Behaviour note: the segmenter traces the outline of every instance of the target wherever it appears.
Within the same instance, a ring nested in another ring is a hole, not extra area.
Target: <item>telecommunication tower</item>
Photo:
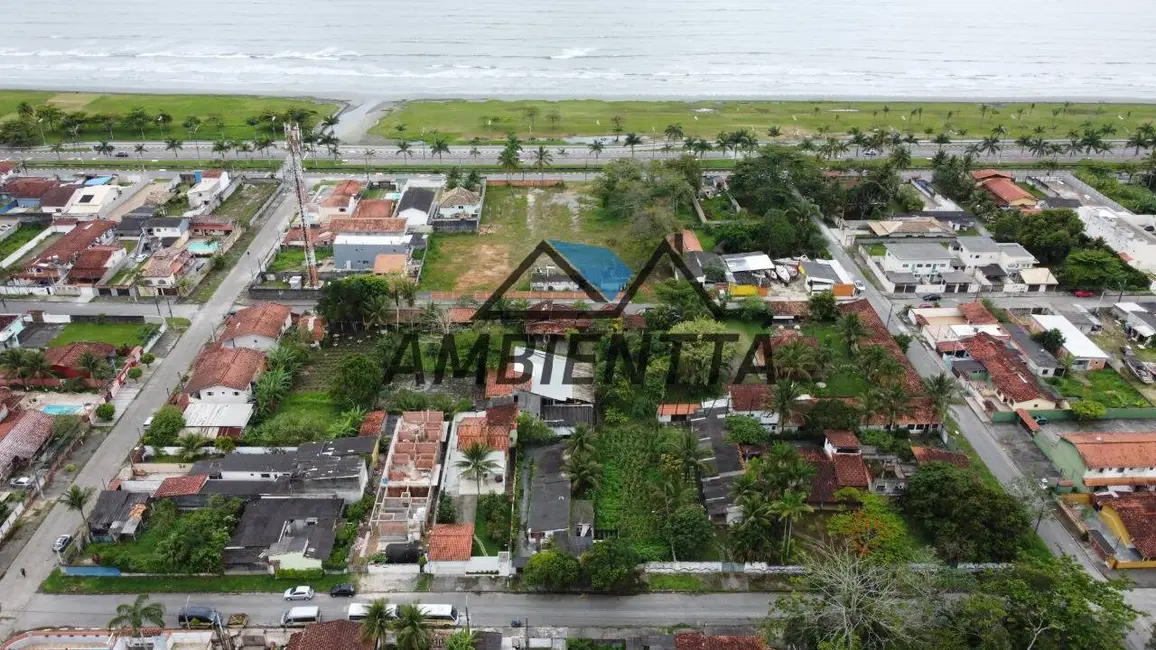
[[[286,161],[287,171],[291,177],[296,199],[305,253],[305,259],[308,271],[307,287],[316,289],[319,285],[315,253],[310,236],[306,213],[306,207],[308,203],[307,187],[304,180],[301,133],[298,124],[294,122],[285,122],[284,129],[288,157]]]

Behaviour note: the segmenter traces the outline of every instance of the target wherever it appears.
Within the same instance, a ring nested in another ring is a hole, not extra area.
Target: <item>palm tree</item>
[[[364,157],[365,165],[366,183],[369,184],[369,160],[373,157],[377,155],[377,151],[371,148],[367,148],[362,151],[363,159]]]
[[[867,331],[858,314],[854,313],[847,313],[838,320],[838,328],[844,343],[847,347],[849,352],[854,353],[857,349],[858,345],[858,341],[867,335]]]
[[[458,630],[445,639],[445,646],[446,650],[476,650],[478,638],[478,633],[468,629]]]
[[[725,157],[726,152],[731,146],[732,142],[732,138],[730,133],[722,131],[717,134],[714,145],[723,153]]]
[[[877,384],[887,379],[894,378],[904,370],[901,364],[897,361],[889,350],[881,345],[871,344],[863,347],[856,356],[855,364],[869,383]]]
[[[397,609],[397,616],[392,622],[392,628],[396,635],[396,642],[397,650],[429,650],[432,640],[432,635],[427,622],[420,608],[420,603],[400,605]]]
[[[435,136],[431,144],[430,154],[438,156],[440,163],[443,159],[443,154],[451,153],[447,138],[440,136]]]
[[[572,494],[583,495],[596,490],[601,486],[602,467],[590,453],[576,453],[569,456],[563,464],[562,470],[571,480]]]
[[[698,472],[709,472],[709,467],[705,461],[708,452],[701,448],[698,436],[692,431],[688,429],[681,429],[665,441],[666,445],[665,451],[677,461],[681,468],[681,473],[683,480],[689,482],[694,480]]]
[[[1131,134],[1125,143],[1124,147],[1127,148],[1131,147],[1134,148],[1134,155],[1139,155],[1140,148],[1146,148],[1150,146],[1150,140],[1138,130]]]
[[[683,128],[680,123],[672,123],[667,126],[664,131],[665,136],[668,141],[675,141],[682,140],[684,136]]]
[[[529,127],[530,137],[532,138],[535,120],[540,113],[540,108],[533,106],[527,106],[521,109],[523,114],[529,122]]]
[[[962,392],[958,384],[946,373],[941,373],[924,379],[925,393],[930,400],[937,413],[942,419],[950,406],[962,402]]]
[[[199,146],[199,142],[196,138],[197,133],[203,124],[202,120],[195,116],[188,116],[182,123],[183,128],[187,131],[188,135],[193,141],[195,147],[197,159],[200,160]]]
[[[99,357],[90,350],[86,350],[80,356],[77,361],[77,368],[86,371],[91,378],[97,379],[107,365],[107,361]]]
[[[194,462],[198,457],[202,449],[209,444],[208,439],[195,435],[188,434],[178,438],[178,444],[179,450],[177,455],[182,462],[189,463]]]
[[[595,155],[596,163],[598,162],[601,153],[604,149],[604,145],[601,140],[597,140],[588,144],[588,150]]]
[[[56,142],[49,146],[49,150],[56,154],[58,158],[58,160],[62,160],[62,156],[61,156],[64,146],[62,142]]]
[[[376,599],[369,604],[361,624],[361,639],[373,642],[375,650],[381,649],[392,627],[389,604],[386,599]]]
[[[782,134],[782,130],[779,126],[773,125],[768,128],[766,132],[769,137],[774,138],[779,138]]]
[[[165,626],[164,616],[165,610],[163,604],[157,603],[146,604],[149,599],[148,594],[139,594],[132,604],[121,603],[116,609],[116,616],[110,620],[108,626],[110,630],[118,631],[127,628],[131,631],[131,636],[139,638],[143,627],[148,623],[161,628]]]
[[[790,552],[790,546],[792,538],[792,524],[795,519],[805,514],[813,512],[813,508],[806,503],[806,494],[799,492],[788,490],[782,493],[779,500],[770,505],[770,514],[775,515],[784,525],[784,531],[781,562],[785,564],[788,560]]]
[[[619,142],[619,136],[623,133],[624,129],[622,125],[624,120],[622,116],[616,114],[611,117],[611,120],[614,126],[612,130],[615,135],[615,142]]]
[[[333,114],[326,117],[321,120],[321,124],[322,130],[326,130],[332,132],[335,126],[339,123],[340,119],[337,114]]]
[[[258,417],[265,417],[274,411],[278,403],[288,392],[291,387],[292,380],[289,374],[283,370],[269,370],[260,376],[253,388],[253,393],[256,413]]]
[[[179,158],[177,151],[183,149],[183,142],[178,139],[170,137],[165,139],[165,150],[173,151],[175,156]]]
[[[910,401],[912,396],[905,385],[900,381],[892,381],[877,389],[876,396],[879,411],[886,417],[888,430],[894,430],[896,423],[900,416],[904,415],[910,411]]]
[[[533,165],[540,173],[540,179],[544,181],[544,170],[552,164],[552,155],[548,148],[540,144],[536,151],[534,151],[534,161]]]
[[[9,348],[0,352],[0,369],[7,377],[11,378],[23,376],[23,371],[25,364],[25,359],[28,351],[23,348]]]
[[[631,132],[627,133],[623,141],[623,147],[630,147],[631,153],[631,157],[634,157],[635,147],[642,144],[642,139],[637,133]]]
[[[462,451],[462,458],[456,461],[455,465],[463,478],[471,478],[475,481],[476,493],[481,494],[481,481],[498,470],[500,466],[497,460],[490,458],[490,454],[494,452],[494,448],[487,444],[479,441],[474,441]]]
[[[774,350],[771,360],[776,379],[805,380],[812,380],[817,372],[813,359],[814,348],[807,344],[800,341],[795,341],[780,346]]]
[[[903,146],[897,146],[892,151],[889,157],[889,162],[897,169],[905,169],[910,166],[912,157],[910,149]]]
[[[595,434],[594,429],[587,425],[583,424],[578,424],[575,428],[573,433],[565,442],[566,451],[567,455],[592,454],[595,452]]]
[[[222,157],[230,151],[232,147],[231,141],[221,140],[215,140],[212,146],[212,152],[222,154]]]
[[[111,145],[108,141],[100,141],[98,144],[93,146],[93,150],[98,154],[103,155],[111,155],[115,151],[115,147]]]
[[[60,496],[60,502],[65,505],[67,509],[72,510],[82,515],[83,527],[87,532],[87,517],[84,513],[84,509],[95,491],[92,487],[82,487],[73,483],[65,493]]]
[[[405,141],[400,141],[397,146],[397,150],[395,155],[403,156],[403,163],[408,164],[407,159],[413,155],[409,142]]]
[[[509,181],[511,172],[519,170],[521,163],[517,150],[508,146],[501,151],[498,157],[498,162],[501,169],[507,173],[507,181]]]
[[[787,427],[797,405],[797,400],[803,393],[802,386],[793,380],[780,380],[774,384],[773,393],[772,393],[775,411],[779,416],[779,425],[780,431]]]
[[[25,354],[21,371],[24,377],[28,379],[44,379],[52,376],[51,366],[44,352],[39,350],[33,350]]]
[[[253,147],[255,151],[263,153],[270,148],[275,148],[276,146],[274,140],[268,136],[263,136],[253,141]]]

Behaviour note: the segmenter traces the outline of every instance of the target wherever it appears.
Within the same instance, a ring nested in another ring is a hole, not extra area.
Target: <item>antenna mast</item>
[[[304,179],[302,150],[300,129],[296,122],[285,122],[284,129],[288,157],[286,164],[291,175],[297,204],[308,272],[307,287],[316,289],[319,285],[315,254],[311,240],[306,215],[306,206],[308,202],[307,189]]]

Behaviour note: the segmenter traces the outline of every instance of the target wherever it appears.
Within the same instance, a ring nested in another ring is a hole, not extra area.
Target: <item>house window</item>
[[[213,395],[213,393],[212,391],[208,391],[207,390],[206,395],[211,396]]]
[[[263,473],[259,476],[261,476],[261,478],[270,478],[272,474],[268,473]]]
[[[235,391],[233,392],[234,396],[238,396],[241,394],[237,391]]]

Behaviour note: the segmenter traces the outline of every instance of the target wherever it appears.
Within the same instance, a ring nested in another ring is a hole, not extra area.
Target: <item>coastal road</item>
[[[675,594],[648,594],[632,596],[564,595],[501,593],[465,594],[458,592],[442,593],[403,593],[359,594],[355,599],[333,598],[321,593],[310,604],[320,607],[325,620],[344,619],[349,602],[367,602],[375,598],[386,598],[395,603],[418,602],[455,605],[463,613],[468,605],[471,625],[482,627],[505,627],[513,620],[528,620],[531,626],[647,627],[686,624],[695,626],[753,624],[767,615],[770,602],[776,594],[758,593],[730,593],[697,595]],[[116,606],[133,598],[127,595],[82,596],[35,594],[19,617],[19,629],[66,624],[81,627],[104,627],[115,612]],[[175,625],[175,614],[188,603],[212,606],[223,614],[246,612],[254,626],[277,625],[283,612],[300,602],[289,603],[272,594],[224,595],[205,594],[193,596],[156,594],[150,598],[166,607],[166,620]]]
[[[250,247],[251,255],[242,256],[237,265],[226,277],[211,299],[191,314],[191,325],[159,366],[95,453],[75,478],[75,484],[99,490],[107,483],[113,472],[123,464],[128,452],[138,441],[143,421],[165,402],[171,390],[179,384],[181,374],[187,369],[253,276],[258,260],[276,245],[281,230],[295,211],[295,204],[287,199],[279,205],[265,222]],[[0,580],[0,638],[5,638],[15,630],[29,627],[22,615],[39,585],[56,565],[55,555],[50,551],[53,539],[62,534],[74,534],[81,524],[81,516],[58,503],[45,517],[28,543]],[[89,309],[105,307],[107,313],[117,313],[117,307],[141,308],[139,304],[96,303],[82,306],[51,302],[49,310]],[[65,603],[46,608],[55,614],[54,625],[70,621],[66,613],[72,611]],[[27,577],[21,577],[20,569],[27,571]],[[88,510],[96,502],[92,498]]]

